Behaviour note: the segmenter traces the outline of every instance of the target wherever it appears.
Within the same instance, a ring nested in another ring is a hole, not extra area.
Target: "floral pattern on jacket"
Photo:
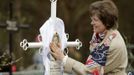
[[[90,42],[90,46],[92,46],[91,51],[91,55],[89,55],[88,60],[87,58],[86,64],[88,67],[92,67],[90,66],[97,68],[93,71],[93,75],[100,75],[104,73],[100,72],[101,70],[102,72],[101,68],[102,70],[103,66],[105,66],[107,58],[107,52],[108,52],[111,41],[116,35],[115,33],[110,34],[107,38],[106,37],[104,42],[104,39],[105,35],[103,34],[95,34],[94,32],[94,34],[91,41]]]

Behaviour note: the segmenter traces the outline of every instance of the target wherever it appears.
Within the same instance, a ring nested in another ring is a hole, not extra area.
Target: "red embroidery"
[[[92,74],[95,75],[100,75],[99,70],[97,69],[95,69]]]
[[[86,65],[93,64],[95,62],[91,59],[90,59],[86,61]]]

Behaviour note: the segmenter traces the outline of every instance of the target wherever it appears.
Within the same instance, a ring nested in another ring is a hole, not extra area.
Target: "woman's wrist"
[[[63,65],[65,65],[67,61],[68,55],[67,56],[66,54],[62,60]]]

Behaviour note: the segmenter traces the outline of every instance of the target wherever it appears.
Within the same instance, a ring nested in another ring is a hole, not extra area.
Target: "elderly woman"
[[[89,10],[91,18],[91,24],[93,27],[93,33],[94,31],[92,38],[90,42],[90,49],[91,53],[88,58],[86,62],[86,64],[82,64],[82,63],[75,60],[71,58],[66,55],[63,54],[63,52],[59,51],[61,49],[60,46],[55,45],[52,41],[51,45],[50,43],[51,53],[56,59],[62,61],[64,65],[64,71],[68,73],[74,73],[77,75],[86,75],[90,74],[97,75],[126,75],[125,71],[127,64],[127,59],[128,61],[127,55],[127,51],[126,46],[122,37],[117,29],[118,27],[118,10],[114,3],[111,1],[98,1],[91,4]]]

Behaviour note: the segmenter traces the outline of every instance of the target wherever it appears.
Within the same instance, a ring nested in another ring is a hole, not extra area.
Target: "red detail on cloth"
[[[112,39],[115,38],[116,34],[117,33],[112,33],[112,37],[113,35]]]
[[[98,69],[97,68],[92,71],[92,75],[100,75],[100,73]],[[94,63],[96,63],[91,59],[89,59],[87,60],[85,65],[90,65]]]
[[[86,62],[86,65],[91,64],[95,63],[94,62],[92,59],[88,59]]]
[[[100,75],[99,70],[97,69],[95,70],[94,70],[92,74],[95,75]]]

